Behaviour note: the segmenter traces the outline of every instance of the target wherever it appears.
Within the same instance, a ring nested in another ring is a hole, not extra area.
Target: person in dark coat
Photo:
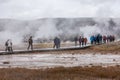
[[[5,48],[6,46],[5,51],[8,51],[8,44],[9,38],[5,43]]]
[[[100,44],[102,44],[102,38],[103,38],[101,34],[100,33],[99,38]]]
[[[54,40],[54,44],[53,48],[58,48],[56,49],[60,48],[60,44],[61,42],[59,38],[57,37],[56,36]]]
[[[82,37],[82,46],[84,46],[84,37]]]
[[[75,46],[77,46],[77,42],[78,40],[77,35],[74,39],[75,43]]]
[[[12,52],[13,52],[12,45],[12,41],[8,39],[5,43],[6,48],[5,51]]]
[[[60,48],[60,44],[61,42],[59,38],[57,39],[59,39],[58,43],[59,41],[58,48]]]
[[[115,40],[115,36],[113,34],[112,39],[113,37],[113,43]]]
[[[30,38],[28,40],[28,49],[27,47],[28,51],[31,46],[31,50],[33,50],[33,40],[31,35]]]
[[[82,43],[82,39],[80,35],[79,40],[79,45],[81,48]]]
[[[97,44],[100,44],[100,34],[98,34],[96,38]]]

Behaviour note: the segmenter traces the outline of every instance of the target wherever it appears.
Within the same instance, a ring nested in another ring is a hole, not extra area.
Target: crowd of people
[[[91,45],[92,44],[99,44],[111,42],[115,41],[115,36],[113,35],[104,36],[106,35],[101,36],[103,35],[99,34],[96,34],[98,35],[92,35],[90,38]],[[89,40],[85,37],[81,37],[83,36],[77,37],[77,35],[74,39],[75,43],[75,46],[79,46],[78,45],[81,47],[86,46],[86,45],[88,41]],[[12,42],[9,38],[5,43],[5,48],[6,46],[5,51],[12,52],[13,52],[12,46]],[[56,37],[54,39],[54,43],[53,48],[58,48],[56,49],[60,48],[60,44],[61,44],[60,38]],[[28,45],[27,50],[29,50],[29,49],[33,50],[33,40],[31,35],[30,38],[28,40]]]
[[[5,43],[5,48],[6,46],[5,50],[6,52],[10,52],[13,53],[12,42],[9,38]],[[28,45],[27,49],[28,51],[31,47],[31,50],[33,50],[33,40],[31,35],[30,38],[28,40]]]
[[[78,39],[77,35],[74,39],[75,43],[75,46],[77,46],[78,44],[79,41],[79,45],[81,48],[82,46],[86,46],[87,42],[88,41],[86,37],[84,37],[80,36]]]
[[[6,46],[5,51],[7,52],[11,52],[12,54],[13,51],[12,46],[12,42],[9,38],[5,43],[5,48]],[[53,48],[58,48],[56,49],[60,48],[60,42],[61,42],[59,38],[57,37],[56,36],[54,40],[54,44]],[[28,42],[28,45],[27,50],[31,49],[32,51],[33,49],[33,40],[31,35],[30,37],[27,42]]]
[[[93,34],[90,38],[91,44],[99,44],[111,42],[115,41],[115,36],[113,35],[109,35],[107,36],[103,35],[103,36],[100,34],[94,36]]]

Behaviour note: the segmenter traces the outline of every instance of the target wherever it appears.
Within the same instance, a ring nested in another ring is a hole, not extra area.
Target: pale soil
[[[87,67],[77,67],[65,68],[63,67],[55,68],[41,69],[26,69],[16,68],[0,69],[0,80],[120,80],[120,66],[107,67],[103,67],[97,66],[89,67],[85,66]],[[116,42],[114,43],[110,43],[101,45],[93,46],[87,49],[81,50],[73,50],[61,51],[57,51],[43,52],[37,53],[40,54],[45,53],[45,54],[49,53],[47,54],[59,54],[63,53],[62,54],[66,53],[71,54],[86,54],[91,53],[98,54],[96,53],[107,54],[120,54],[120,42]],[[41,43],[40,45],[34,45],[38,47],[35,48],[40,48]],[[41,48],[44,45],[45,48],[47,44],[42,44]],[[26,47],[20,47],[20,49],[26,49]],[[3,50],[2,48],[1,50]]]

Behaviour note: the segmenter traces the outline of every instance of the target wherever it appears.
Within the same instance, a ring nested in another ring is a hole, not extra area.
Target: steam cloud
[[[88,38],[92,35],[98,34],[99,33],[103,35],[114,35],[118,38],[120,37],[120,33],[119,35],[120,29],[120,22],[119,24],[120,19],[114,18],[115,19],[104,18],[100,19],[94,18],[47,18],[43,19],[42,19],[27,21],[19,20],[5,19],[1,19],[0,22],[0,42],[3,42],[7,40],[8,39],[12,39],[13,42],[17,44],[18,43],[22,42],[24,38],[25,38],[31,35],[34,36],[34,40],[36,40],[40,38],[43,39],[52,39],[56,36],[58,36],[63,40],[67,40],[72,39],[76,36],[80,36],[80,35]],[[113,22],[110,22],[111,21]]]

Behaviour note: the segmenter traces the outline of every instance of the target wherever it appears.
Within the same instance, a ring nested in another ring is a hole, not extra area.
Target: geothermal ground
[[[27,68],[38,69],[47,68],[62,67],[60,66],[64,67],[68,67],[83,66],[104,66],[108,67],[109,66],[113,66],[120,65],[120,54],[102,54],[98,53],[94,54],[90,53],[91,54],[86,53],[88,54],[72,54],[66,53],[62,54],[64,53],[56,54],[41,54],[37,53],[39,54],[26,54],[12,55],[8,55],[0,56],[0,68],[12,68],[10,67]]]
[[[44,52],[39,52],[33,53],[27,54],[29,53],[21,54],[2,55],[0,57],[0,66],[1,70],[5,70],[6,72],[0,70],[0,75],[3,73],[7,75],[4,75],[4,80],[10,80],[9,77],[12,76],[12,80],[19,80],[18,77],[23,80],[62,80],[119,80],[120,78],[120,55],[120,42],[112,42],[114,43],[109,43],[105,44],[92,46],[86,49],[82,50],[83,49],[77,50],[54,51]],[[12,71],[12,74],[8,74],[7,72],[10,72]],[[29,77],[30,78],[26,79],[26,77],[25,76]],[[26,71],[26,74],[24,74],[24,71]],[[16,74],[13,72],[14,71],[16,71]],[[23,68],[28,68],[26,69],[21,69]],[[19,77],[22,76],[23,78]],[[34,45],[35,47],[36,47],[36,45]],[[29,76],[32,75],[34,76]],[[38,46],[37,44],[37,48]],[[22,75],[23,73],[24,75]],[[33,73],[30,73],[31,72]],[[46,75],[43,75],[44,74]],[[52,75],[53,74],[55,75]]]

